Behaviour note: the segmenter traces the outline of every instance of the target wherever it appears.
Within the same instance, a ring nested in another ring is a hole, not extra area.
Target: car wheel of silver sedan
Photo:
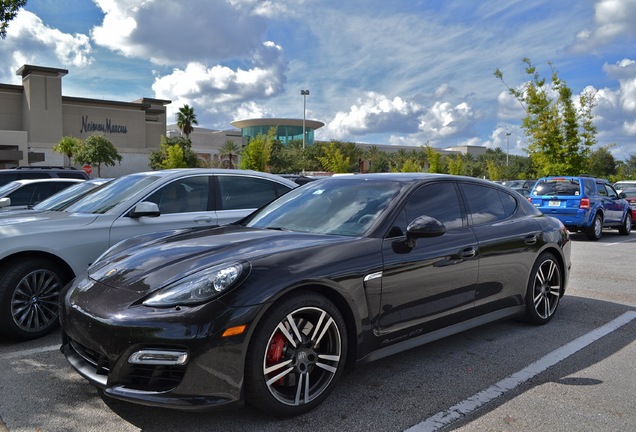
[[[346,357],[346,333],[344,321],[338,309],[327,299],[312,292],[287,298],[275,306],[261,322],[252,339],[246,365],[246,398],[249,403],[270,414],[281,416],[293,416],[309,411],[322,402],[332,390],[343,371]]]
[[[560,264],[551,253],[542,253],[536,262],[531,273],[526,298],[527,319],[532,323],[537,324],[545,324],[553,317],[558,307],[561,295],[562,281]]]
[[[67,281],[53,264],[44,259],[24,259],[24,261],[6,265],[0,271],[0,332],[11,338],[19,340],[28,340],[40,337],[53,331],[59,324],[59,294]]]

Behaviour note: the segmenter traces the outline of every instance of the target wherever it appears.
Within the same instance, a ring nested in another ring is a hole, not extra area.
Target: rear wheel
[[[346,330],[343,318],[334,304],[322,296],[312,293],[304,293],[286,299],[272,308],[259,324],[251,341],[246,361],[245,381],[247,402],[270,414],[278,416],[293,416],[309,411],[321,403],[332,390],[341,375],[344,368],[347,348]]]
[[[44,258],[37,258],[6,265],[0,271],[0,332],[11,338],[19,340],[30,340],[46,335],[59,326],[59,299],[60,291],[68,281],[67,277],[59,272],[59,267]]]
[[[529,322],[540,325],[546,323],[552,319],[558,307],[560,299],[562,283],[560,264],[550,252],[541,254],[533,267],[527,290],[526,301],[526,316]]]
[[[632,220],[631,216],[630,211],[628,211],[625,216],[623,223],[619,229],[619,233],[623,235],[630,235],[632,227]]]
[[[587,237],[591,240],[596,241],[600,239],[602,235],[603,222],[602,218],[600,214],[595,214],[594,218],[590,227],[586,230]]]

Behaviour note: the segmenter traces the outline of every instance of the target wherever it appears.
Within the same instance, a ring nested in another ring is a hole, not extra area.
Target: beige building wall
[[[12,167],[20,165],[68,165],[66,157],[54,151],[53,147],[66,135],[84,139],[95,133],[104,135],[117,149],[123,159],[121,164],[111,167],[101,166],[101,177],[116,177],[134,172],[149,170],[148,161],[149,153],[160,148],[161,136],[166,134],[166,106],[171,101],[148,98],[142,98],[132,102],[124,102],[62,96],[62,78],[68,70],[26,65],[16,71],[22,78],[23,86],[0,84],[0,168]],[[97,168],[93,167],[92,177],[97,176]]]

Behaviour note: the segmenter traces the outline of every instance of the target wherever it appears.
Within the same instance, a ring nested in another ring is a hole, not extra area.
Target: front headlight
[[[190,305],[203,303],[210,300],[224,292],[244,278],[249,270],[249,264],[245,262],[235,262],[237,263],[224,264],[205,269],[190,275],[172,284],[153,293],[147,300],[143,301],[143,305],[154,307],[170,307],[180,305]]]

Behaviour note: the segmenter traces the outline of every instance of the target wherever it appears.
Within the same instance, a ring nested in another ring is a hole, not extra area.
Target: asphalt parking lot
[[[631,275],[631,262],[636,251],[636,232],[627,238],[608,230],[599,242],[588,242],[582,234],[573,235],[573,268],[567,293],[554,320],[546,326],[535,327],[513,320],[487,325],[359,368],[347,374],[327,401],[317,409],[305,415],[290,419],[273,419],[250,407],[225,412],[189,413],[139,406],[104,398],[69,367],[59,351],[59,333],[26,344],[0,339],[0,431],[226,431],[231,430],[254,431],[301,430],[324,431],[426,431],[449,430],[474,431],[597,431],[636,430],[634,399],[636,392],[636,286]]]

